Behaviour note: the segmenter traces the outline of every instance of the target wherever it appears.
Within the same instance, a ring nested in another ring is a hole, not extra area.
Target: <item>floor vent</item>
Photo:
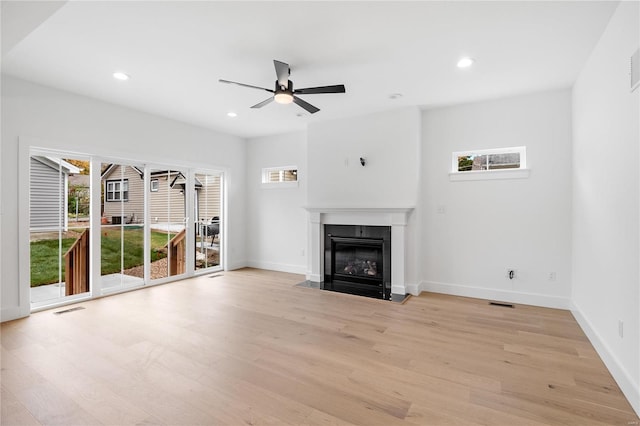
[[[489,305],[494,306],[504,307],[509,308],[514,308],[514,305],[509,303],[497,302],[489,302]]]
[[[81,306],[77,307],[76,307],[60,311],[54,312],[55,315],[58,315],[72,312],[80,310],[84,310],[85,308]]]
[[[222,274],[213,274],[215,275],[210,275],[209,278],[216,278],[221,277],[224,275]]]

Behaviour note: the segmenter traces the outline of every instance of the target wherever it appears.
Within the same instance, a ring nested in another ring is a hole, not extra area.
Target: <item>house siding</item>
[[[195,220],[204,221],[210,221],[214,216],[221,217],[221,206],[220,202],[221,198],[221,181],[220,176],[196,174],[196,178],[202,183],[202,187],[198,192],[198,216]]]
[[[185,198],[181,190],[177,185],[172,188],[170,185],[177,175],[177,172],[168,172],[161,175],[152,175],[151,179],[158,179],[158,191],[150,192],[150,211],[151,223],[183,223],[185,215]]]
[[[142,195],[144,190],[144,180],[136,169],[130,166],[113,165],[109,173],[102,178],[102,182],[105,200],[104,205],[103,214],[110,222],[114,216],[123,216],[136,223],[142,223],[144,218],[144,199]],[[106,182],[112,180],[122,180],[128,180],[128,201],[106,201]]]
[[[193,218],[191,214],[185,214],[185,198],[180,184],[170,186],[179,173],[174,171],[162,173],[156,170],[152,170],[151,180],[158,179],[158,191],[149,191],[149,213],[151,226],[155,223],[183,223],[186,215],[192,220],[209,222],[214,216],[221,216],[221,176],[213,175],[196,174],[196,178],[203,184],[198,190],[198,218]],[[106,182],[112,180],[128,179],[128,200],[123,202],[117,201],[104,201],[103,214],[110,222],[114,216],[134,217],[134,223],[144,223],[144,182],[137,170],[130,166],[114,165],[107,174],[103,175],[102,182],[106,197]]]
[[[30,226],[31,230],[41,231],[50,230],[66,229],[67,225],[66,207],[67,181],[67,174],[55,169],[49,165],[38,160],[37,157],[30,157]]]

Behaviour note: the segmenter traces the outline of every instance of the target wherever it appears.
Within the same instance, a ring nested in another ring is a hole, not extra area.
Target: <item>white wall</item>
[[[405,248],[407,255],[405,277],[405,286],[417,289],[419,278],[418,251],[420,228],[419,214],[420,178],[420,143],[421,121],[419,108],[402,108],[394,110],[363,116],[311,124],[308,129],[308,182],[307,205],[311,207],[368,208],[415,207],[407,223]],[[366,166],[361,166],[359,157],[366,158]]]
[[[640,268],[639,208],[640,176],[638,171],[640,134],[640,88],[630,94],[629,85],[629,58],[640,45],[640,8],[638,2],[621,2],[573,87],[573,165],[573,294],[574,314],[637,412],[640,413]],[[623,338],[618,333],[618,321],[624,322]]]
[[[306,270],[307,218],[305,207],[308,181],[306,173],[306,163],[307,139],[306,132],[294,133],[251,139],[247,143],[247,217],[247,264],[252,267],[304,274]],[[263,167],[298,166],[298,186],[281,188],[265,187],[261,182]]]
[[[421,257],[423,290],[554,307],[568,308],[571,288],[571,101],[569,89],[423,111],[422,120],[422,240]],[[531,170],[529,178],[498,180],[462,181],[451,182],[449,178],[452,152],[479,149],[500,148],[526,145],[528,166]],[[516,279],[509,280],[506,273],[509,268],[517,269]],[[551,282],[548,275],[554,271],[556,280]]]
[[[245,265],[245,140],[106,103],[4,76],[2,80],[2,159],[0,175],[3,183],[1,196],[2,204],[1,243],[2,247],[1,306],[2,321],[29,313],[29,306],[19,307],[19,281],[26,278],[18,276],[18,228],[22,220],[28,219],[28,211],[19,211],[18,192],[28,189],[27,183],[18,181],[19,148],[17,139],[24,136],[41,139],[41,147],[151,162],[171,165],[218,168],[227,168],[229,216],[228,266],[232,268]]]
[[[308,156],[309,160],[308,181],[308,206],[319,207],[411,207],[416,205],[418,191],[420,119],[419,111],[415,108],[406,108],[371,115],[311,124],[308,130]],[[359,161],[360,157],[366,157],[366,166],[362,167]]]

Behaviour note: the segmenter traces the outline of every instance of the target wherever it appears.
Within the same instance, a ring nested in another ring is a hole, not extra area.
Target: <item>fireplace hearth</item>
[[[325,271],[322,289],[388,300],[391,296],[391,226],[336,225],[325,225]]]

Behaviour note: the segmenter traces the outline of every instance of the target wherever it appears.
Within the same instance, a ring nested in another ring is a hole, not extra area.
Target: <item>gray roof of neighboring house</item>
[[[103,179],[109,175],[118,165],[119,164],[112,163],[103,168],[103,170],[101,174],[101,179]],[[141,178],[143,177],[144,173],[141,169],[135,166],[129,166],[127,167],[131,167],[136,171],[137,171]]]
[[[65,174],[76,174],[80,173],[81,169],[66,161],[60,158],[48,156],[41,156],[35,155],[31,157],[42,163],[54,169],[61,168]]]

